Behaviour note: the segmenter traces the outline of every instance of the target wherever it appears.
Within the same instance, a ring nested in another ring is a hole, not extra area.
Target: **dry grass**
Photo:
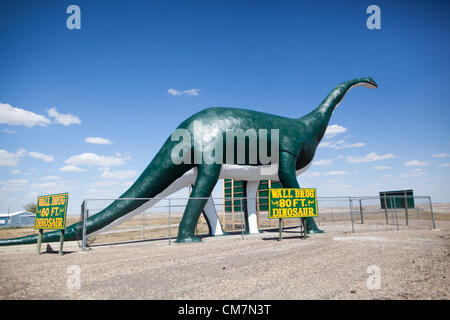
[[[153,239],[165,239],[169,238],[168,221],[167,213],[157,213],[155,214],[146,214],[144,218],[140,214],[103,233],[93,236],[88,237],[88,244],[92,245],[135,241]],[[334,213],[332,214],[329,209],[324,207],[320,211],[320,221],[317,222],[321,226],[332,223],[347,222],[351,228],[351,219],[347,208],[334,208]],[[228,214],[219,213],[219,218],[225,231],[230,232],[238,232],[242,230],[241,219],[240,213],[236,213],[232,216]],[[431,222],[431,215],[429,211],[426,207],[418,210],[413,209],[409,211],[409,216],[410,226],[417,226],[421,225],[428,226]],[[384,210],[378,208],[368,206],[364,208],[364,221],[366,224],[377,223],[382,224],[385,218]],[[39,231],[32,228],[13,228],[7,229],[0,229],[0,239],[19,237],[35,234]],[[435,204],[433,208],[436,221],[450,221],[450,204]],[[278,219],[267,219],[267,213],[260,213],[259,220],[260,229],[263,230],[278,228],[279,224]],[[170,238],[175,239],[178,232],[178,225],[182,218],[181,214],[176,214],[171,217]],[[199,220],[196,231],[196,235],[204,235],[208,234],[208,227],[203,215]],[[300,225],[299,219],[283,219],[283,227],[291,227]],[[404,209],[398,209],[397,214],[400,224],[405,224]],[[79,217],[75,216],[67,216],[67,226],[79,221]],[[360,222],[359,210],[355,209],[354,219],[356,224]],[[392,215],[390,212],[388,221],[392,222]]]

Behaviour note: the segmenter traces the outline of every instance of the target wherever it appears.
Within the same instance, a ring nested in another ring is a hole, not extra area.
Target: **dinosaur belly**
[[[161,200],[186,187],[194,184],[197,176],[197,168],[193,168],[185,173],[185,174],[176,180],[166,189],[151,200],[150,200],[139,207],[118,219],[101,229],[91,234],[93,235],[103,232],[117,225],[118,225],[158,203]],[[220,179],[232,179],[250,181],[257,181],[269,179],[279,181],[278,173],[267,175],[263,174],[261,169],[269,166],[257,166],[233,165],[223,164],[220,174]],[[311,161],[308,165],[301,169],[296,171],[297,176],[301,174],[308,169],[311,163]],[[257,195],[248,195],[250,197]]]

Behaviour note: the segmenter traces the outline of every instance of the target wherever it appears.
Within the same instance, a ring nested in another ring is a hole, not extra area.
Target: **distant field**
[[[92,245],[154,239],[165,239],[169,237],[168,216],[166,212],[152,212],[144,215],[140,214],[128,220],[123,223],[97,235],[88,237],[88,243]],[[324,207],[319,208],[319,218],[316,218],[316,223],[321,226],[344,222],[344,226],[351,228],[351,219],[348,207]],[[431,227],[431,217],[429,206],[422,205],[415,209],[409,209],[409,227]],[[364,224],[385,225],[385,212],[377,206],[364,206],[363,214]],[[219,218],[225,231],[238,233],[242,230],[241,217],[240,213],[226,215],[219,212]],[[9,229],[0,229],[0,239],[19,237],[38,233],[34,228],[13,228]],[[450,221],[450,204],[446,203],[432,204],[436,221]],[[267,213],[261,212],[259,218],[259,225],[261,230],[278,228],[278,219],[267,219]],[[178,232],[178,226],[182,217],[182,213],[174,213],[171,218],[170,238],[175,239]],[[196,232],[200,236],[208,233],[208,228],[205,220],[202,215],[199,221]],[[299,219],[283,219],[283,227],[300,226]],[[397,209],[397,218],[399,225],[405,225],[405,209]],[[357,230],[361,222],[359,208],[353,208],[354,220]],[[67,216],[67,226],[79,221],[79,216]],[[387,228],[395,222],[393,212],[389,212],[389,216]]]

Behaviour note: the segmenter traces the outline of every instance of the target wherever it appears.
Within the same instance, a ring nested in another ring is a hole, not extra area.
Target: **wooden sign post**
[[[282,241],[282,218],[299,218],[314,217],[318,215],[317,206],[316,189],[312,188],[287,188],[277,189],[269,189],[269,213],[268,217],[271,219],[279,219],[279,240]],[[306,219],[302,219],[303,229],[304,234],[303,239],[307,239]]]
[[[66,222],[66,218],[68,199],[68,193],[60,193],[62,194],[47,195],[38,197],[37,202],[36,215],[34,228],[39,230],[37,246],[37,254],[41,254],[41,247],[43,231],[44,229],[51,230],[60,230],[60,238],[59,255],[62,255],[63,251],[64,233]]]

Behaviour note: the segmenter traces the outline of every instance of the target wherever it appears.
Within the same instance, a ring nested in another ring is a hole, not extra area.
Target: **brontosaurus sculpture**
[[[341,83],[333,89],[317,108],[308,114],[298,119],[288,118],[239,108],[210,108],[202,110],[181,123],[176,131],[178,135],[169,137],[154,158],[136,181],[120,198],[156,198],[152,200],[117,200],[98,213],[88,218],[86,222],[86,234],[102,231],[118,223],[155,204],[159,198],[165,197],[185,186],[193,184],[193,188],[179,227],[177,242],[186,242],[201,241],[193,234],[200,215],[205,208],[212,191],[219,178],[231,178],[250,181],[253,189],[257,180],[268,179],[279,180],[284,188],[300,188],[296,176],[305,171],[312,162],[316,149],[325,133],[333,111],[351,88],[362,85],[372,89],[377,87],[375,81],[369,77],[355,79]],[[229,131],[245,133],[244,155],[236,151],[242,150],[234,143],[237,138],[232,138],[232,148],[226,138]],[[81,239],[81,221],[65,228],[65,241]],[[37,242],[37,234],[18,238],[0,240],[0,245],[28,244]],[[54,231],[43,234],[42,242],[50,242],[59,241],[60,232]],[[306,218],[308,232],[320,232],[312,218]],[[267,168],[267,161],[260,156],[269,153],[274,161]],[[256,140],[252,140],[251,134],[246,134],[255,131],[266,135],[256,135]],[[255,158],[249,151],[258,150]],[[273,166],[278,170],[272,172]],[[262,147],[266,152],[261,153]]]

